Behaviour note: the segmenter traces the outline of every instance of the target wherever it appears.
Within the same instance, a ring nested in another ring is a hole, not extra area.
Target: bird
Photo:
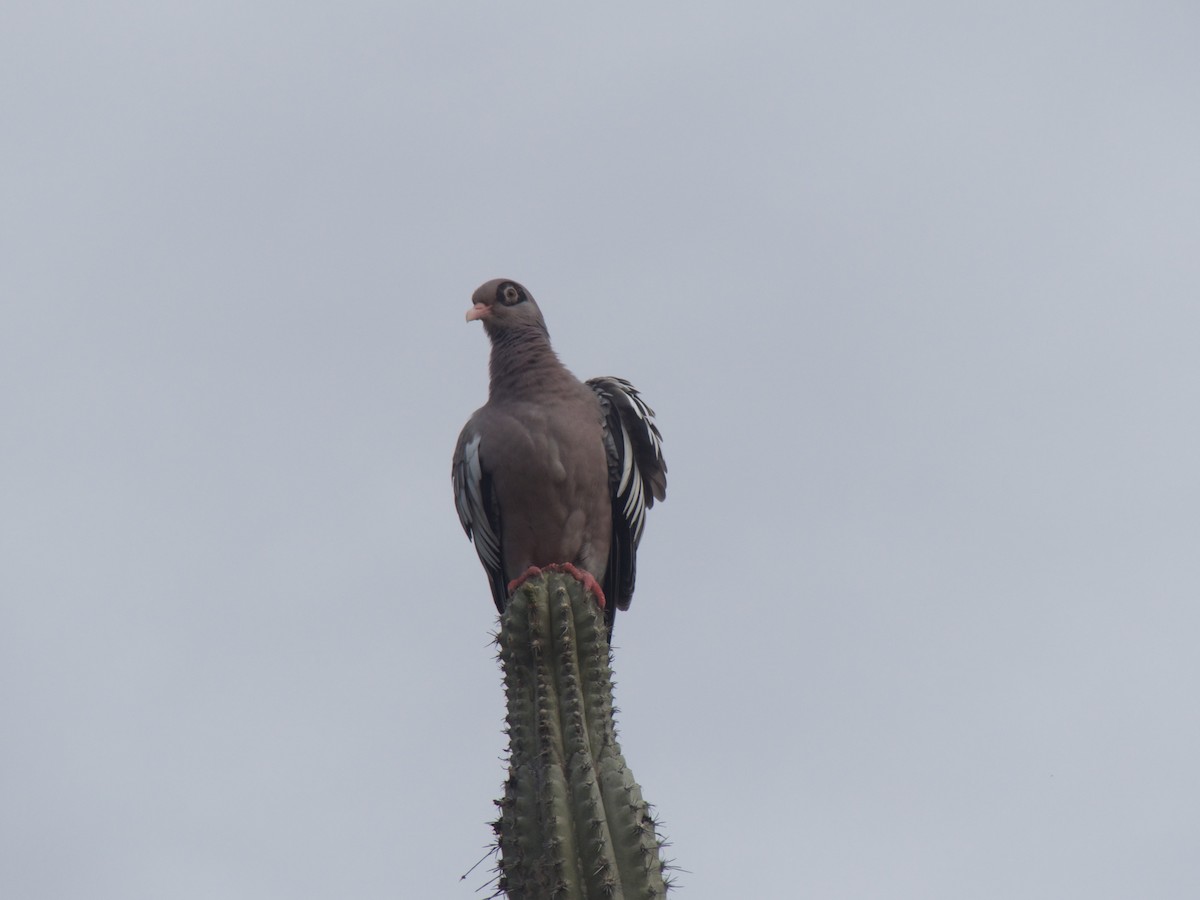
[[[494,278],[475,290],[465,320],[481,322],[491,344],[488,401],[469,418],[458,439],[451,468],[457,515],[484,568],[496,608],[502,613],[511,594],[524,580],[549,567],[569,572],[583,582],[602,607],[610,639],[617,609],[628,610],[636,581],[636,554],[643,534],[647,510],[666,497],[666,465],[654,413],[631,383],[615,376],[579,381],[554,352],[542,312],[529,290],[512,279]]]

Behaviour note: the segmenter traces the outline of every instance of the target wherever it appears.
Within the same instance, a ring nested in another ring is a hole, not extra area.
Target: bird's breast
[[[553,407],[544,406],[516,411],[508,423],[508,452],[492,474],[502,513],[507,555],[511,551],[513,566],[565,561],[594,563],[594,556],[606,557],[611,518],[607,464],[600,422],[581,415],[556,415]]]

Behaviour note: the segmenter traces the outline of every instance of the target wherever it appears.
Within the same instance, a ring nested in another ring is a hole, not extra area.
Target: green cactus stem
[[[662,844],[642,793],[621,755],[614,726],[609,648],[602,614],[591,594],[573,576],[548,570],[524,583],[513,595],[503,615],[498,638],[508,704],[509,774],[495,827],[500,853],[500,888],[513,900],[647,900],[664,897],[667,889],[660,852]]]

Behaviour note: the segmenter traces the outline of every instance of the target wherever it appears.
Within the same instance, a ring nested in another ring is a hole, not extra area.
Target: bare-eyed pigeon
[[[653,413],[628,381],[608,376],[581,383],[557,358],[537,302],[522,285],[507,279],[491,279],[476,290],[466,320],[481,320],[491,342],[489,398],[461,430],[451,472],[458,516],[485,569],[496,606],[502,612],[513,588],[539,568],[557,565],[582,579],[602,603],[610,633],[617,608],[628,609],[635,585],[636,553],[643,531],[646,509],[665,498],[667,470]]]

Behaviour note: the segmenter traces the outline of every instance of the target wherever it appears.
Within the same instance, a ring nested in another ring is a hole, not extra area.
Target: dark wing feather
[[[485,570],[497,609],[503,611],[507,596],[507,584],[502,565],[501,530],[499,512],[490,478],[484,469],[480,456],[482,437],[469,422],[459,437],[452,466],[452,479],[455,496],[455,504],[461,524],[468,537],[473,540],[476,551]]]
[[[613,512],[612,539],[603,588],[609,601],[607,618],[610,628],[616,608],[628,609],[636,582],[636,553],[643,532],[646,510],[665,498],[667,468],[662,454],[661,435],[654,421],[654,413],[630,382],[614,377],[591,378],[587,383],[598,396],[603,414],[604,437],[608,459],[610,490]]]

